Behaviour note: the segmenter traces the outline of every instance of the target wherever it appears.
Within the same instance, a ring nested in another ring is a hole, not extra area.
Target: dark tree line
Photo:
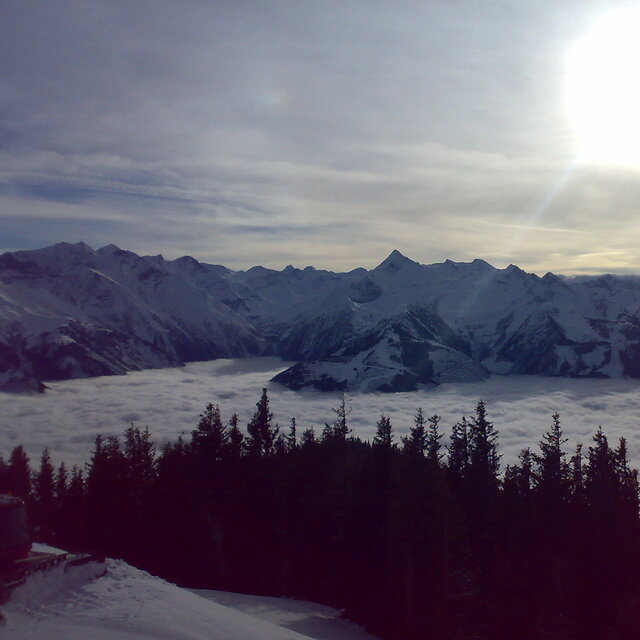
[[[53,467],[46,449],[34,473],[22,447],[16,447],[7,461],[0,460],[0,489],[26,497],[37,537],[70,550],[91,550],[126,559],[133,564],[186,586],[295,597],[332,604],[382,637],[395,639],[564,640],[628,640],[640,638],[640,538],[637,471],[629,467],[625,439],[612,448],[600,427],[586,451],[579,445],[570,456],[557,413],[535,451],[523,449],[517,463],[500,470],[498,435],[482,402],[451,428],[448,446],[444,447],[439,415],[426,417],[420,408],[408,434],[397,443],[389,416],[380,416],[372,443],[351,435],[348,404],[342,396],[335,418],[317,434],[310,427],[299,435],[295,419],[286,430],[274,425],[265,389],[245,432],[239,428],[237,414],[225,422],[217,405],[208,404],[190,438],[170,442],[157,452],[148,430],[130,426],[121,437],[98,438],[86,469]]]

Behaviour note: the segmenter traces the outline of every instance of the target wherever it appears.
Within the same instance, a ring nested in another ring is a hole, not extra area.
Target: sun
[[[587,34],[571,48],[567,57],[567,100],[570,117],[579,141],[581,160],[585,162],[626,165],[640,168],[640,8],[625,8],[606,14],[598,19]]]

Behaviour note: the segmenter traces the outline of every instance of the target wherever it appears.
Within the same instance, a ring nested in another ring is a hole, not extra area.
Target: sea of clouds
[[[221,360],[188,364],[183,367],[132,372],[125,376],[114,376],[50,383],[46,393],[34,395],[0,394],[0,451],[6,458],[16,444],[23,444],[36,465],[43,448],[48,446],[55,461],[82,465],[89,460],[96,435],[119,434],[132,423],[141,427],[148,426],[157,444],[191,432],[207,402],[219,403],[225,419],[237,411],[243,426],[250,419],[263,387],[268,388],[274,420],[287,430],[292,416],[296,416],[299,432],[312,425],[318,434],[325,423],[336,419],[331,409],[339,404],[337,394],[306,391],[294,392],[268,380],[290,364],[276,358],[254,358],[242,360]],[[631,459],[636,465],[640,464],[640,382],[636,380],[569,379],[531,376],[495,376],[485,382],[444,384],[432,390],[390,394],[350,394],[347,401],[352,409],[349,420],[355,434],[365,439],[373,437],[376,421],[383,412],[391,417],[397,440],[410,429],[417,406],[423,407],[426,415],[440,414],[445,432],[464,415],[471,415],[479,398],[486,402],[490,418],[500,433],[499,443],[504,464],[514,461],[521,449],[527,446],[535,447],[550,425],[552,412],[559,411],[570,453],[578,440],[587,447],[597,426],[602,425],[612,444],[622,436],[628,439]]]

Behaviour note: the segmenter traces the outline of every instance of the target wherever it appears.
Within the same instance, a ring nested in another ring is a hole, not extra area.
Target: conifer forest
[[[497,432],[483,402],[446,431],[439,417],[418,409],[407,436],[398,438],[388,415],[379,416],[373,441],[362,441],[350,429],[348,400],[342,395],[330,421],[320,429],[274,424],[265,389],[248,425],[240,425],[236,414],[225,418],[216,404],[207,405],[190,435],[156,447],[149,430],[132,425],[119,437],[97,437],[86,468],[54,466],[47,450],[32,465],[21,445],[0,461],[0,489],[26,498],[35,539],[74,551],[92,551],[118,558],[184,586],[299,598],[333,605],[377,635],[388,640],[637,640],[640,627],[640,530],[637,471],[630,467],[625,439],[611,444],[600,427],[583,447],[564,439],[559,415],[540,416],[541,441],[522,451],[516,464],[501,465]]]

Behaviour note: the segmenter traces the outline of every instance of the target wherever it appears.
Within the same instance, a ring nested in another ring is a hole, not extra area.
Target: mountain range
[[[124,373],[130,370],[179,365],[187,361],[273,355],[296,363],[274,379],[293,389],[308,387],[324,390],[408,391],[445,382],[481,380],[491,374],[509,373],[583,377],[640,377],[640,277],[615,275],[564,277],[548,273],[540,278],[513,265],[501,270],[482,260],[420,264],[394,251],[374,269],[359,268],[343,273],[289,266],[279,271],[257,266],[245,271],[233,271],[223,266],[202,263],[188,256],[169,261],[158,256],[140,256],[112,245],[95,250],[83,243],[61,243],[42,249],[0,254],[0,389],[6,391],[43,391],[45,381]]]

